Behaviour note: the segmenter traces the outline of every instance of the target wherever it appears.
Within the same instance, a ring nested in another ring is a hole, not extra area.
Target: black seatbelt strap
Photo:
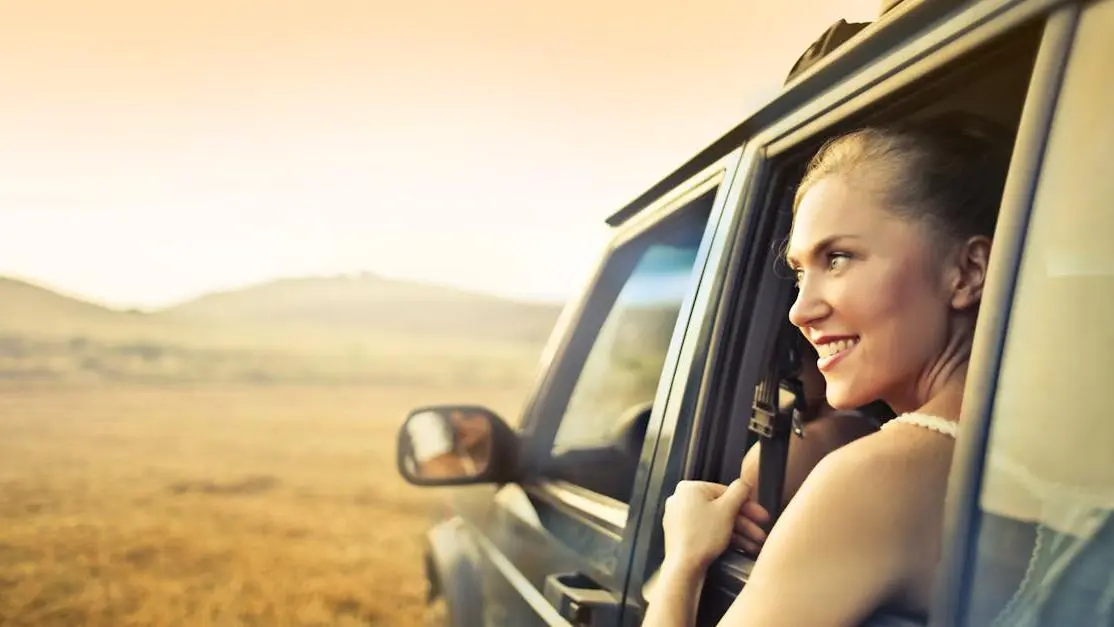
[[[783,508],[783,496],[790,439],[792,435],[803,438],[803,418],[806,407],[803,386],[799,378],[800,362],[800,352],[794,334],[800,332],[790,326],[781,331],[777,340],[771,366],[757,386],[749,429],[757,434],[760,441],[758,501],[772,517],[766,531],[775,523]]]

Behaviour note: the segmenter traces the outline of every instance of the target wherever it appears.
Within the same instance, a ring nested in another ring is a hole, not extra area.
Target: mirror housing
[[[517,465],[518,439],[513,430],[497,415],[486,407],[467,405],[438,405],[421,407],[411,411],[398,433],[396,457],[398,472],[408,483],[420,486],[444,486],[489,483],[504,483],[514,480]]]

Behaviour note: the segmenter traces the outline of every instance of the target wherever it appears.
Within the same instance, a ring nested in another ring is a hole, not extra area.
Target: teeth
[[[848,340],[844,339],[825,343],[817,347],[821,357],[827,358],[831,357],[852,347],[857,343],[857,339],[852,339]]]

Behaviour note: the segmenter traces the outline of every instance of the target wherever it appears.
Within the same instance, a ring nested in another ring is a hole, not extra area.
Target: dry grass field
[[[516,417],[526,389],[509,387],[168,385],[162,386],[27,384],[0,385],[0,624],[13,626],[94,625],[425,625],[436,621],[436,611],[425,608],[420,556],[420,537],[441,495],[435,490],[409,487],[394,470],[395,432],[409,408],[422,403],[464,401],[485,403],[509,419]]]

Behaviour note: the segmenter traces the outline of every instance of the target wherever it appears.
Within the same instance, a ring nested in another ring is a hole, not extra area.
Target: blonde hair
[[[866,127],[829,140],[811,160],[796,192],[793,205],[794,215],[802,198],[815,183],[829,175],[853,176],[854,182],[877,194],[887,208],[902,217],[924,221],[939,234],[954,239],[993,235],[1012,148],[1012,137],[985,119],[960,113],[952,113],[931,119],[896,125]]]

